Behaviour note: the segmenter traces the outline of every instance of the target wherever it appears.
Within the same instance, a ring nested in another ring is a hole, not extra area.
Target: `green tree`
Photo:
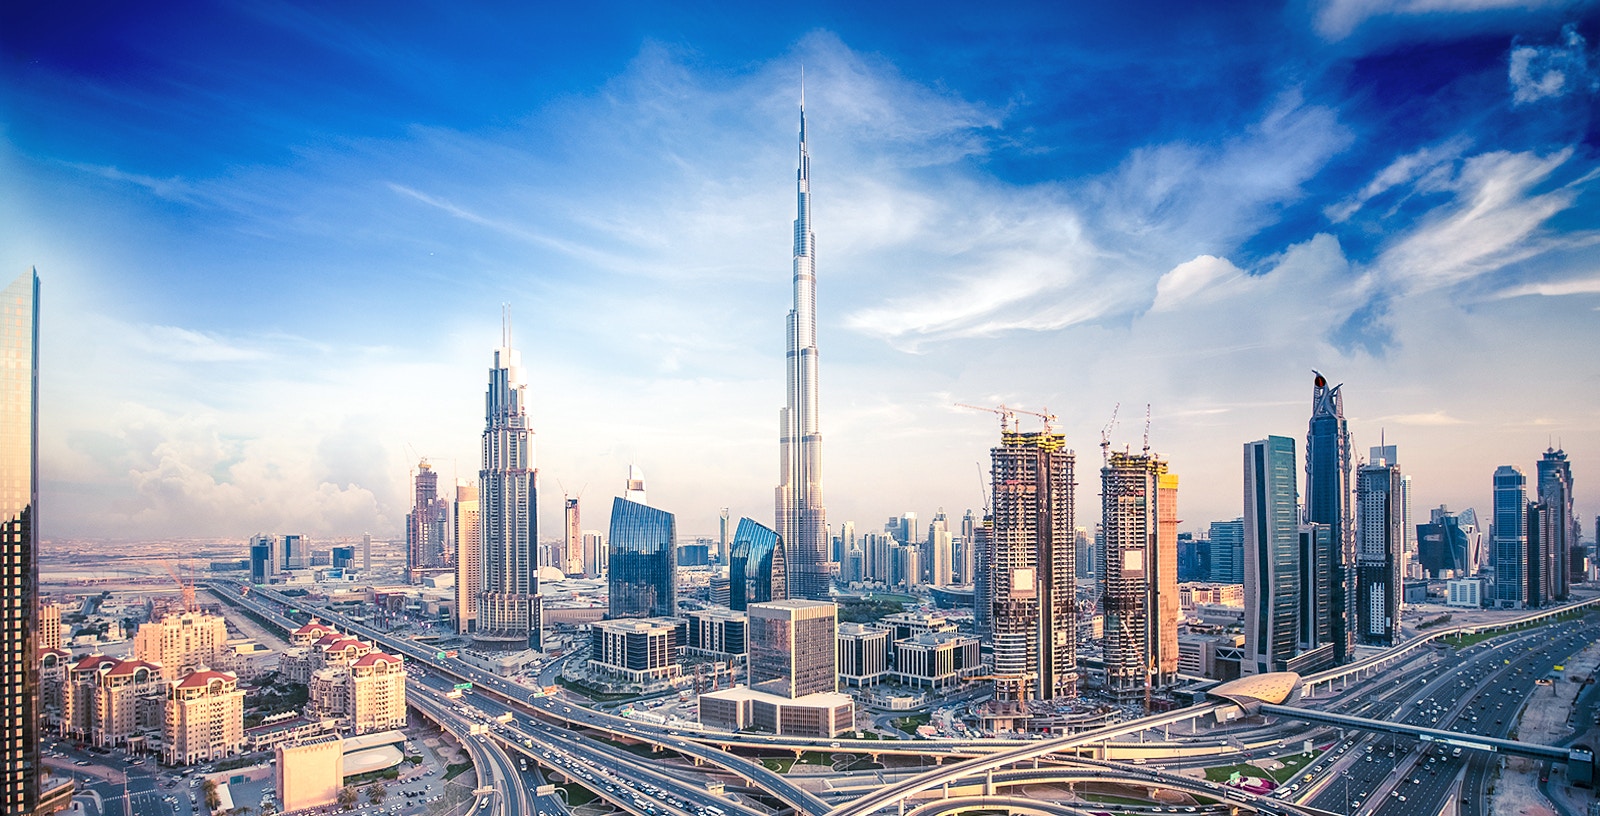
[[[381,805],[386,797],[386,788],[381,784],[376,784],[368,787],[368,799],[371,804],[376,805]]]
[[[336,802],[342,810],[349,810],[353,808],[358,800],[358,793],[354,786],[346,785],[339,790],[336,798]]]
[[[204,801],[208,810],[213,811],[217,810],[220,805],[220,796],[217,791],[217,787],[214,781],[207,779],[203,784],[202,788],[204,795]]]

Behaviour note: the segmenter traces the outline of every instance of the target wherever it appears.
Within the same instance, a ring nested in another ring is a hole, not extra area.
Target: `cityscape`
[[[1593,103],[1600,87],[1592,3],[1449,9],[1329,2],[1247,13],[1170,8],[1171,15],[1036,6],[890,25],[876,12],[824,6],[783,22],[745,9],[471,10],[444,20],[284,6],[73,20],[55,11],[3,11],[9,214],[0,303],[0,543],[4,552],[5,813],[101,816],[613,816],[1076,816],[1114,814],[1595,814],[1600,723],[1599,340]],[[1172,50],[1227,35],[1239,43],[1180,60]],[[1078,105],[1103,134],[1067,126],[1061,105]],[[1114,101],[1083,77],[1119,68]],[[550,51],[527,56],[517,35],[532,30]]]

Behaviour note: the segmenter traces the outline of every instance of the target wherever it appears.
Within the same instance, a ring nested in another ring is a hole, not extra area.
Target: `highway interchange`
[[[412,697],[420,709],[460,736],[497,793],[479,798],[485,808],[468,810],[474,816],[557,816],[562,803],[553,792],[534,796],[521,769],[523,761],[583,786],[618,809],[639,816],[764,816],[773,807],[789,807],[808,816],[852,816],[846,797],[859,790],[846,779],[827,801],[755,761],[724,749],[822,750],[837,754],[905,752],[927,757],[973,757],[1019,749],[1018,740],[882,742],[717,734],[660,727],[591,710],[487,676],[453,660],[438,660],[429,647],[377,632],[331,613],[318,615],[412,660]],[[1495,755],[1473,750],[1460,751],[1407,737],[1376,735],[1272,718],[1198,737],[1233,755],[1161,760],[1160,767],[1075,760],[1071,768],[1060,767],[1061,754],[1029,768],[1014,765],[996,770],[984,795],[998,796],[997,788],[1092,779],[1118,779],[1149,788],[1194,788],[1194,794],[1220,798],[1215,786],[1178,776],[1187,767],[1206,767],[1299,748],[1305,739],[1327,750],[1271,797],[1258,799],[1228,791],[1233,804],[1269,812],[1375,813],[1414,816],[1437,814],[1450,797],[1460,797],[1461,816],[1483,816],[1484,791]],[[1505,737],[1538,678],[1600,636],[1600,615],[1520,631],[1460,650],[1441,645],[1419,651],[1390,670],[1308,703],[1327,710],[1473,734]],[[705,767],[691,769],[643,757],[614,743],[619,739],[650,744],[714,767],[732,797],[709,792]],[[219,584],[212,589],[289,628],[300,624],[273,607],[291,600],[260,592],[242,600],[233,585]],[[473,678],[479,692],[453,701],[443,698],[458,678]],[[918,769],[872,773],[878,779],[912,777]],[[1155,812],[1164,808],[1153,804],[1145,808],[1118,806],[1117,810]],[[1153,729],[1139,738],[1161,739]]]

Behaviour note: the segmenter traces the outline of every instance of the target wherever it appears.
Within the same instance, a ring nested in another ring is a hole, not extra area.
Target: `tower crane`
[[[1022,413],[1038,417],[1042,419],[1044,424],[1044,432],[1048,434],[1053,431],[1053,423],[1058,419],[1055,415],[1048,412],[1048,408],[1046,406],[1043,413],[1019,409],[1010,409],[1018,413]]]
[[[1151,410],[1151,405],[1147,402],[1143,438],[1143,454],[1148,456],[1150,449]]]
[[[996,414],[1000,417],[1002,433],[1014,432],[1016,428],[1016,410],[1002,404],[997,407],[985,407],[961,403],[957,403],[955,406],[974,410],[985,411]]]
[[[164,560],[163,562],[170,575],[179,586],[182,594],[183,611],[192,612],[197,610],[196,593],[191,571],[191,579],[187,584],[183,581],[173,563],[169,560]]]
[[[1109,436],[1117,422],[1117,419],[1120,408],[1120,402],[1117,402],[1114,406],[1111,417],[1107,424],[1102,428],[1100,446],[1102,450],[1103,466],[1109,462]]]

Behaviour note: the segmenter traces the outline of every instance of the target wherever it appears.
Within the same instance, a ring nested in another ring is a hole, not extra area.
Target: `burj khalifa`
[[[790,597],[818,600],[828,600],[832,572],[828,554],[828,535],[821,487],[821,436],[818,423],[818,351],[816,341],[815,237],[812,229],[803,86],[801,91],[797,183],[797,217],[794,222],[793,283],[794,304],[787,317],[787,404],[780,414],[781,480],[776,490],[776,528],[786,552],[789,567],[788,582]]]

